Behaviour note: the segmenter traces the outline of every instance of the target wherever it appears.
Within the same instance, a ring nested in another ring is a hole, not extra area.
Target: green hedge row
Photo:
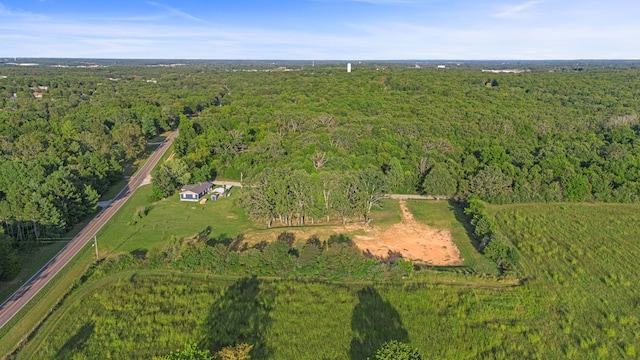
[[[479,249],[487,257],[497,263],[501,273],[514,269],[518,265],[519,256],[515,248],[512,247],[507,237],[496,231],[496,226],[493,218],[488,215],[485,204],[480,199],[477,195],[472,195],[467,198],[464,212],[471,217],[470,223],[474,228],[474,235],[479,241]]]

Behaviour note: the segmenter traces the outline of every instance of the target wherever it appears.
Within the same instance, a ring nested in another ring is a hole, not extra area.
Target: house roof
[[[184,192],[191,192],[198,193],[198,194],[206,191],[211,188],[212,184],[211,182],[203,182],[198,184],[192,185],[186,185],[182,187],[181,191]]]

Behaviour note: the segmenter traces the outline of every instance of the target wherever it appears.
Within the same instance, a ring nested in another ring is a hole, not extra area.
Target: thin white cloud
[[[178,15],[163,7],[157,17],[178,16],[189,21],[154,21],[153,15],[116,19],[77,18],[61,17],[48,18],[5,16],[0,19],[0,56],[135,58],[234,59],[354,59],[358,60],[395,59],[526,59],[533,60],[591,58],[640,58],[640,25],[632,21],[614,21],[621,19],[618,12],[597,11],[601,21],[594,26],[592,21],[584,21],[584,14],[569,8],[558,9],[549,21],[521,22],[498,21],[475,15],[476,20],[463,23],[389,19],[374,21],[354,19],[352,24],[334,24],[336,29],[286,29],[282,26],[234,26],[195,21],[188,16]],[[512,14],[528,14],[539,1],[523,8],[512,10]]]
[[[113,21],[118,22],[118,21],[129,22],[153,22],[162,20],[167,18],[167,15],[150,15],[146,16],[141,16],[119,17],[115,17],[95,18],[95,20]]]
[[[542,3],[543,3],[549,0],[530,0],[520,4],[508,6],[499,12],[492,15],[493,17],[502,18],[510,18],[523,15],[526,11],[531,9]]]
[[[183,11],[169,6],[151,1],[148,1],[147,4],[167,10],[170,13],[179,17],[181,17],[185,19],[203,23],[210,23],[209,21],[199,18]]]
[[[365,3],[377,5],[419,5],[432,3],[436,0],[309,0],[309,1],[321,3],[330,3],[341,2],[343,3],[348,2],[352,2]]]
[[[47,16],[32,13],[19,10],[13,10],[6,7],[0,2],[0,17],[18,18],[29,19],[34,19],[43,20],[47,18]]]
[[[412,4],[419,4],[431,2],[432,1],[416,0],[348,0],[346,1],[355,2],[361,2],[375,4],[388,4],[393,5]]]

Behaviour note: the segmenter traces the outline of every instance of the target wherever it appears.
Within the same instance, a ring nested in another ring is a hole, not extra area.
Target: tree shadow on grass
[[[139,248],[130,252],[130,254],[136,258],[136,259],[143,260],[147,258],[148,253],[148,249]]]
[[[210,235],[212,231],[212,227],[211,226],[207,226],[207,227],[195,235],[195,240],[201,242],[206,242],[210,241]]]
[[[461,224],[462,224],[472,244],[478,253],[482,254],[481,249],[481,245],[480,243],[474,234],[474,226],[470,223],[471,217],[464,213],[464,209],[462,204],[451,199],[449,201],[449,207],[454,213],[456,220]]]
[[[68,340],[57,353],[53,359],[66,359],[73,358],[77,354],[83,350],[88,340],[93,333],[95,327],[94,323],[90,321],[84,324],[77,332],[77,333]]]
[[[240,279],[225,290],[218,300],[214,304],[205,323],[205,330],[206,337],[200,347],[207,348],[214,354],[225,347],[246,343],[254,346],[250,353],[252,359],[265,359],[270,358],[271,351],[266,344],[264,337],[266,331],[270,325],[271,321],[269,314],[273,306],[275,298],[261,289],[262,281],[255,277]]]
[[[399,313],[395,309],[389,302],[384,300],[377,291],[372,287],[364,287],[358,293],[359,302],[354,308],[352,316],[352,329],[355,335],[351,342],[350,355],[351,360],[362,360],[370,358],[374,356],[377,349],[384,343],[391,340],[397,340],[403,342],[409,342],[408,332],[403,328],[402,320]]]
[[[227,233],[223,233],[215,237],[208,237],[206,241],[207,245],[211,246],[215,246],[219,244],[222,244],[226,246],[230,246],[230,245],[234,240],[234,238],[230,237]]]

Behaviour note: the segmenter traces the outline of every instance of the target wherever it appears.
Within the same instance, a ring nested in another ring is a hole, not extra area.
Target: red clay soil
[[[449,230],[445,229],[439,230],[418,222],[414,219],[412,214],[406,206],[406,202],[402,200],[398,203],[402,212],[402,221],[387,228],[383,229],[375,227],[365,227],[366,235],[358,235],[354,237],[354,242],[363,251],[367,251],[378,257],[387,257],[390,251],[401,253],[403,258],[412,260],[417,263],[423,263],[436,266],[445,266],[460,265],[464,262],[460,257],[460,251],[452,240]]]

